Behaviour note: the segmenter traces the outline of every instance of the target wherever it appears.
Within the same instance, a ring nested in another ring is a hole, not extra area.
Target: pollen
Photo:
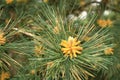
[[[77,41],[77,38],[74,38],[70,36],[66,42],[66,40],[62,40],[60,44],[62,46],[61,50],[65,56],[70,56],[70,58],[77,57],[77,54],[81,54],[81,52],[83,49],[80,45],[80,41]]]

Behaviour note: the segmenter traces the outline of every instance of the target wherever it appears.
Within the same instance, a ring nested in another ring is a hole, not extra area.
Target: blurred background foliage
[[[63,5],[58,5],[62,2],[64,2],[66,10],[65,13],[64,17],[65,17],[72,21],[72,20],[81,19],[81,24],[85,24],[90,20],[95,13],[98,17],[94,23],[99,26],[103,27],[108,24],[110,31],[110,33],[112,33],[111,37],[114,37],[114,40],[109,43],[115,43],[114,52],[112,59],[113,57],[113,64],[110,66],[108,66],[108,70],[100,71],[98,72],[94,78],[89,77],[88,80],[120,80],[120,21],[120,0],[0,0],[0,38],[4,38],[6,39],[4,43],[0,45],[0,80],[42,80],[44,75],[45,75],[44,68],[43,66],[43,69],[39,68],[39,62],[37,61],[33,61],[33,62],[28,58],[44,57],[39,54],[43,49],[40,42],[39,41],[40,34],[42,30],[36,23],[35,25],[33,18],[37,16],[41,9],[41,6],[43,3],[53,7],[61,7],[61,12],[64,7]],[[4,40],[0,39],[0,42]],[[43,17],[45,16],[42,13]],[[39,70],[43,70],[40,74],[41,71]]]

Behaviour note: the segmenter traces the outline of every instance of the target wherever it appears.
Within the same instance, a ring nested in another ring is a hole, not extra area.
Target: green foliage
[[[34,17],[36,24],[42,28],[42,30],[39,35],[42,36],[38,39],[41,43],[41,44],[45,50],[42,52],[45,54],[41,55],[44,57],[36,58],[32,58],[29,60],[37,60],[40,68],[46,67],[45,70],[46,73],[45,74],[43,79],[47,79],[47,80],[51,79],[51,80],[55,79],[58,80],[61,78],[64,80],[79,80],[77,79],[87,80],[88,78],[88,76],[94,76],[95,73],[92,71],[98,71],[102,69],[108,69],[107,66],[111,64],[111,57],[106,57],[105,53],[104,55],[104,50],[113,46],[113,45],[108,42],[111,40],[110,34],[108,34],[108,28],[102,28],[100,29],[93,25],[93,24],[96,19],[96,17],[93,17],[88,23],[83,25],[79,25],[81,22],[81,20],[72,21],[66,20],[65,22],[66,17],[65,14],[66,16],[65,10],[66,12],[66,6],[62,3],[63,6],[62,7],[64,6],[64,8],[59,7],[55,8],[47,5],[45,4],[41,4],[41,9],[39,14],[37,16],[39,17]],[[68,39],[69,36],[78,37],[76,38],[82,42],[83,52],[75,58],[73,59],[68,58],[70,57],[64,57],[63,53],[61,51],[61,45],[60,47],[61,40],[65,40]],[[86,37],[89,36],[91,37],[89,41],[85,42],[84,43],[84,38]],[[58,27],[59,30],[58,33],[55,33],[53,29],[56,27]],[[51,66],[50,66],[46,64],[51,63]]]
[[[9,3],[5,0],[1,0],[0,3],[0,61],[0,80],[4,80],[10,76],[9,80],[119,80],[120,66],[119,51],[120,53],[120,40],[119,23],[120,19],[119,10],[119,0],[110,1],[112,0],[102,0],[101,2],[97,1],[83,0],[45,0],[41,1],[33,0],[14,0]],[[69,47],[69,39],[71,36],[72,40],[78,42],[76,45],[74,45],[75,42],[71,42],[72,46],[77,46],[81,47],[83,49],[79,50],[75,49],[76,57],[72,55],[73,56],[71,59],[70,55],[72,52],[73,47]],[[63,51],[63,47],[64,48],[71,50],[69,54]],[[6,76],[1,73],[8,72],[11,74],[6,77]],[[87,13],[87,16],[83,17],[82,16],[83,11]],[[63,44],[68,47],[61,45],[62,41],[67,41]],[[93,3],[97,3],[97,5],[93,5]],[[105,11],[110,12],[106,14]],[[78,52],[82,52],[79,55]]]

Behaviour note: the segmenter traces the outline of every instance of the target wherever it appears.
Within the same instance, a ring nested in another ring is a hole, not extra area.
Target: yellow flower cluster
[[[13,1],[14,0],[6,0],[6,4],[11,4]]]
[[[110,19],[104,20],[101,19],[97,21],[97,23],[100,27],[105,28],[103,27],[111,26],[113,23]]]
[[[107,55],[113,54],[113,50],[115,49],[109,48],[105,50],[104,49],[104,53]]]
[[[0,80],[5,80],[10,78],[10,74],[7,72],[2,71],[0,78]]]
[[[77,41],[77,38],[74,38],[70,36],[68,39],[68,41],[64,40],[62,40],[60,45],[62,46],[61,50],[64,54],[66,56],[70,56],[70,58],[77,57],[76,53],[77,54],[81,54],[81,52],[83,49],[80,45],[80,41]]]
[[[4,33],[0,33],[0,45],[2,45],[6,43],[6,38],[4,37]]]
[[[113,54],[113,49],[111,48],[107,48],[109,49],[104,50],[105,55],[108,55]]]

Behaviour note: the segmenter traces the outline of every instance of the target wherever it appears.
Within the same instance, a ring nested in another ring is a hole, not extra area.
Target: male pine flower
[[[5,36],[4,38],[4,33],[0,33],[0,45],[1,45],[5,44],[6,40]]]
[[[109,19],[106,20],[108,26],[111,26],[113,23],[114,22]]]
[[[43,2],[48,3],[49,0],[43,0]]]
[[[6,4],[11,4],[13,1],[14,0],[6,0]]]
[[[70,56],[70,58],[77,57],[77,54],[80,54],[83,49],[80,45],[80,41],[77,41],[77,39],[70,36],[68,39],[68,41],[64,40],[61,41],[60,45],[62,46],[61,50],[64,54],[66,56]]]
[[[97,21],[97,23],[100,27],[104,28],[108,26],[111,26],[113,23],[110,19],[104,20],[101,19]]]
[[[5,80],[10,78],[10,74],[7,72],[2,71],[1,75],[0,76],[1,76],[0,79],[1,80]]]
[[[104,49],[104,53],[107,55],[109,55],[113,54],[113,50],[115,50],[113,48],[109,48],[105,50]]]
[[[30,72],[30,74],[34,75],[36,73],[35,69],[32,69]]]
[[[101,27],[103,28],[107,26],[107,24],[106,20],[101,20],[101,19],[97,21],[97,24]]]

